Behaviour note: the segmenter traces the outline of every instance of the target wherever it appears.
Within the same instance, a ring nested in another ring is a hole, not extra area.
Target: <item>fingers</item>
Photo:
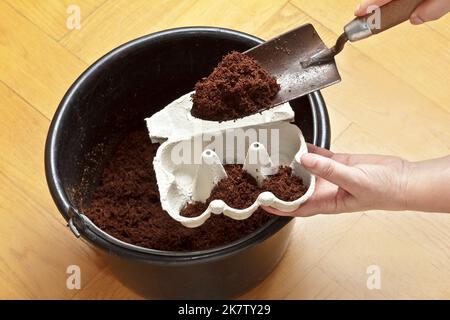
[[[411,16],[410,20],[412,24],[416,25],[421,24],[427,21],[435,20],[440,18],[449,12],[450,12],[450,1],[446,0],[424,0],[415,11]],[[393,0],[363,0],[361,4],[356,8],[355,13],[356,16],[363,16],[371,12],[367,9],[371,6],[378,6],[380,7],[392,1]]]
[[[312,216],[318,214],[332,214],[339,213],[345,211],[342,206],[338,206],[336,201],[337,193],[343,189],[338,189],[335,185],[334,188],[319,188],[309,200],[305,203],[300,206],[297,210],[290,212],[285,212],[269,207],[263,207],[264,210],[275,215],[284,216],[307,217]]]
[[[335,154],[333,152],[327,149],[321,148],[309,143],[307,145],[309,154],[310,153],[313,153],[318,154],[322,156],[330,158]]]
[[[312,206],[308,201],[306,204],[304,204],[298,209],[294,211],[290,212],[284,212],[274,208],[270,207],[262,207],[265,211],[274,215],[281,216],[302,217],[307,217],[312,216],[318,214],[326,213],[319,210],[319,206],[313,204]]]
[[[427,21],[430,21],[438,19],[450,11],[450,1],[446,0],[426,0],[417,8],[411,16],[410,20],[412,24],[417,25],[421,24]]]
[[[301,163],[308,171],[352,193],[357,192],[359,188],[362,179],[360,170],[357,169],[338,162],[326,157],[311,153],[302,155],[301,159]]]
[[[294,213],[296,212],[284,212],[271,207],[263,206],[263,209],[267,212],[275,215],[282,216],[298,216]]]
[[[392,1],[393,0],[365,0],[359,5],[358,5],[355,11],[355,15],[358,16],[363,16],[371,12],[367,9],[371,6],[376,6],[380,7]]]

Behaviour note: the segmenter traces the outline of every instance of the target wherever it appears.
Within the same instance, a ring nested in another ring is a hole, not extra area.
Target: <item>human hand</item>
[[[428,21],[439,19],[450,11],[450,0],[424,0],[416,9],[413,13],[410,18],[411,24],[418,25]],[[373,5],[378,6],[382,6],[390,2],[396,0],[364,0],[357,8],[355,12],[355,16],[365,16],[368,12],[368,7]]]
[[[294,212],[284,213],[269,207],[263,208],[268,212],[279,215],[300,216],[304,217],[318,214],[351,212],[374,209],[401,210],[406,208],[406,191],[409,174],[409,162],[397,157],[389,156],[340,154],[308,144],[308,153],[301,156],[301,163],[307,170],[316,175],[316,188],[311,198]]]

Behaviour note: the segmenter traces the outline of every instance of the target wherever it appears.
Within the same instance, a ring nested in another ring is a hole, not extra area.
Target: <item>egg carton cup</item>
[[[194,228],[201,225],[214,214],[223,214],[235,220],[241,220],[249,218],[260,206],[268,206],[286,212],[291,212],[297,209],[310,198],[314,191],[315,185],[315,177],[306,170],[300,163],[301,156],[307,152],[307,146],[300,129],[295,125],[285,121],[243,127],[238,130],[224,130],[215,132],[212,136],[225,143],[219,144],[212,143],[201,134],[177,141],[168,140],[161,144],[154,159],[153,163],[159,189],[162,208],[175,220],[187,227]],[[254,177],[259,185],[269,176],[276,173],[280,165],[292,167],[292,174],[300,177],[307,188],[306,193],[301,197],[293,201],[283,201],[268,191],[262,192],[250,207],[243,209],[238,209],[228,206],[224,201],[219,199],[211,201],[207,209],[197,217],[184,217],[179,212],[189,203],[206,201],[215,185],[222,179],[227,177],[223,164],[242,164],[244,170]],[[248,152],[238,152],[236,145],[230,146],[226,139],[232,139],[245,142],[241,145]],[[182,164],[176,155],[181,155],[180,150],[191,150],[189,156],[182,155],[186,161]],[[258,134],[248,136],[248,129]],[[268,132],[277,134],[263,134]]]
[[[175,141],[198,134],[243,127],[249,125],[271,123],[281,121],[292,121],[295,115],[291,106],[287,103],[265,110],[260,113],[253,114],[239,119],[219,122],[200,119],[191,115],[191,111],[193,104],[191,97],[195,91],[192,91],[175,100],[158,112],[146,119],[146,122],[150,137],[154,143],[161,143],[168,139]]]

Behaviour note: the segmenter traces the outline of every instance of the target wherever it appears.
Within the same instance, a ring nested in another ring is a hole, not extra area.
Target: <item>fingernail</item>
[[[300,160],[302,161],[299,163],[306,167],[310,167],[311,168],[315,166],[317,162],[317,157],[315,154],[309,153],[307,153],[303,155]]]
[[[420,17],[416,15],[412,15],[410,19],[411,23],[411,24],[415,25],[419,25],[424,23],[424,22]]]
[[[361,4],[358,4],[356,7],[355,11],[355,15],[359,15],[360,13],[361,8]]]

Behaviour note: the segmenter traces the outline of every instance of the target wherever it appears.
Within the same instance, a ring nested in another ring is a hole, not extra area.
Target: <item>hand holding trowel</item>
[[[273,102],[274,106],[286,102],[336,83],[341,80],[333,57],[342,51],[347,41],[355,42],[382,32],[409,19],[414,11],[424,0],[394,0],[364,16],[356,18],[344,27],[344,32],[338,39],[334,47],[327,48],[311,24],[303,25],[251,49],[244,53],[254,58],[271,74],[276,77],[281,89]]]

